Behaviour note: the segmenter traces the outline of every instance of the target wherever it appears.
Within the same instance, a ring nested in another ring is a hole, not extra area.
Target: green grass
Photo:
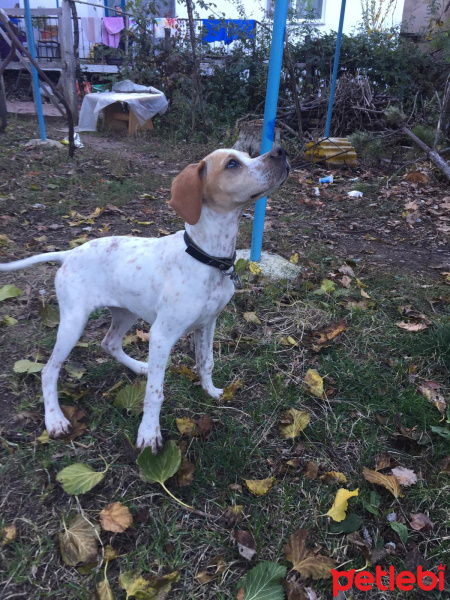
[[[27,357],[48,360],[57,332],[42,325],[37,312],[37,296],[42,287],[52,299],[52,268],[44,266],[2,281],[32,288],[20,299],[6,300],[0,307],[0,321],[4,314],[21,317],[16,326],[0,328],[0,385],[6,390],[10,414],[35,411],[37,421],[24,417],[0,435],[2,454],[0,465],[2,524],[16,523],[17,539],[2,548],[1,578],[5,595],[23,594],[34,599],[87,600],[104,574],[99,562],[88,575],[62,563],[57,539],[63,520],[81,512],[94,519],[107,504],[118,501],[128,506],[136,520],[145,508],[149,515],[123,533],[101,533],[102,544],[111,544],[120,556],[109,563],[107,573],[117,599],[126,597],[118,585],[119,574],[131,568],[158,575],[178,570],[181,578],[169,596],[181,600],[235,599],[237,583],[252,565],[266,559],[287,565],[282,548],[292,533],[301,527],[309,530],[308,549],[316,546],[347,568],[363,569],[365,560],[346,535],[333,533],[327,515],[339,486],[305,478],[305,465],[314,460],[320,475],[331,470],[345,473],[349,490],[359,488],[359,496],[349,501],[349,512],[359,515],[375,549],[393,541],[397,551],[382,564],[404,569],[407,552],[417,547],[433,567],[449,558],[448,508],[450,499],[448,475],[440,473],[439,461],[449,454],[448,442],[431,431],[431,425],[448,426],[437,409],[417,391],[418,378],[440,382],[443,396],[448,397],[450,330],[446,300],[430,305],[431,299],[447,295],[448,287],[404,271],[380,269],[363,260],[353,265],[375,304],[367,310],[349,308],[345,293],[318,296],[312,292],[343,262],[319,238],[304,248],[301,263],[318,265],[305,272],[304,281],[272,283],[246,274],[253,289],[236,295],[217,321],[214,384],[224,386],[243,378],[244,386],[231,401],[221,404],[206,396],[201,387],[167,369],[161,423],[165,440],[180,441],[175,418],[208,414],[214,423],[210,439],[188,438],[186,455],[196,468],[193,483],[178,490],[174,482],[167,484],[177,497],[207,514],[218,515],[231,504],[244,505],[244,517],[238,527],[253,532],[258,552],[250,565],[240,557],[230,535],[235,526],[184,511],[157,485],[142,481],[126,438],[135,441],[140,420],[113,406],[115,393],[107,393],[117,382],[134,383],[138,377],[103,353],[99,344],[108,326],[108,311],[99,310],[92,314],[82,341],[90,341],[89,348],[76,348],[70,358],[87,369],[81,380],[71,379],[63,367],[60,379],[60,403],[78,406],[86,412],[89,427],[81,437],[69,443],[52,440],[47,444],[35,443],[43,429],[40,375],[13,374],[14,361]],[[140,193],[167,186],[171,179],[148,174],[136,164],[127,171],[120,156],[87,151],[78,157],[76,173],[65,180],[66,159],[61,154],[59,174],[51,180],[57,187],[45,197],[54,218],[69,206],[84,214],[107,201],[124,207]],[[368,483],[362,476],[363,466],[373,469],[379,452],[387,452],[400,465],[418,473],[419,483],[403,490],[404,496],[395,499],[386,489]],[[111,466],[102,483],[78,498],[68,496],[54,478],[61,469],[78,461],[103,471],[104,460]],[[281,439],[277,424],[289,407],[310,412],[311,424],[294,440]],[[398,328],[399,308],[407,304],[426,314],[432,325],[425,332],[409,333]],[[337,319],[344,319],[349,328],[320,353],[313,352],[310,335]],[[310,396],[303,385],[304,376],[311,367],[322,375],[328,395],[322,399]],[[196,368],[189,336],[174,347],[171,364]],[[227,563],[226,571],[202,586],[194,577],[219,555]],[[276,485],[266,496],[255,497],[246,490],[243,479],[262,479],[275,475]],[[404,545],[385,518],[393,510],[408,526],[408,540]],[[435,524],[432,531],[414,531],[408,525],[411,514],[426,513]],[[125,179],[92,191],[94,181],[122,168]],[[29,170],[50,172],[55,159],[45,154],[41,160],[30,161]],[[135,359],[146,360],[147,344],[134,340],[126,349]],[[308,581],[321,598],[331,598],[330,580]],[[148,204],[156,213],[157,227],[167,227],[163,220],[164,200]],[[252,222],[241,222],[239,245],[248,245]],[[35,194],[24,187],[16,206],[27,208]],[[263,323],[259,327],[246,322],[242,314],[253,309]],[[292,242],[275,231],[273,239],[290,254]],[[18,154],[12,143],[0,150],[2,162]],[[157,138],[157,153],[169,161],[171,149]],[[0,214],[9,214],[13,201],[0,196]],[[285,347],[280,340],[289,335],[299,342],[297,347]],[[353,281],[350,294],[359,300],[360,291]],[[15,142],[25,136],[26,128],[15,133]],[[12,160],[11,172],[20,177],[20,170]],[[405,428],[422,433],[416,441]],[[392,592],[385,598],[405,598],[401,593]],[[75,236],[68,230],[58,243]],[[173,150],[178,157],[185,147],[181,144]],[[143,207],[136,203],[126,216]],[[46,232],[48,243],[53,243],[52,232]],[[380,507],[368,511],[377,498]],[[13,252],[26,251],[18,243]],[[205,148],[190,149],[194,156]],[[298,466],[285,464],[295,458]],[[366,598],[356,591],[354,599]]]

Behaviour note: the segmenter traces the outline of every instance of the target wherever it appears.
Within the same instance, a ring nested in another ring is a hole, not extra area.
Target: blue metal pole
[[[342,0],[341,4],[341,8],[339,24],[337,36],[333,70],[332,77],[329,102],[328,107],[326,124],[324,137],[327,138],[329,137],[330,133],[331,122],[335,91],[337,76],[341,44],[344,18],[346,4],[346,0]]]
[[[40,92],[39,80],[37,71],[34,66],[31,65],[33,88],[35,102],[38,120],[41,141],[47,140],[46,135],[42,104]],[[30,8],[29,0],[24,0],[25,20],[27,35],[28,50],[33,58],[36,60],[36,54]]]
[[[281,69],[285,36],[285,32],[288,6],[288,0],[276,0],[271,47],[265,105],[261,146],[260,153],[264,154],[272,149],[274,135]],[[266,205],[267,196],[256,202],[254,219],[250,260],[256,262],[260,261]]]

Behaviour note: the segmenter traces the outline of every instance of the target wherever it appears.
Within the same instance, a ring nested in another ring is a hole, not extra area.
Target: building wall
[[[429,0],[404,0],[403,19],[402,31],[409,33],[419,33],[428,27],[430,17],[429,6]],[[450,4],[449,0],[435,0],[439,7],[434,15],[434,18],[439,18],[444,22],[450,18]]]

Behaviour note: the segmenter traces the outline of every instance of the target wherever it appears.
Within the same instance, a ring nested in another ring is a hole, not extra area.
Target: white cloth
[[[88,94],[84,97],[80,112],[79,123],[76,131],[91,131],[95,133],[99,112],[107,106],[116,102],[126,102],[135,115],[140,125],[144,125],[145,122],[157,114],[164,114],[168,107],[168,102],[163,92],[160,91],[150,86],[149,90],[153,93],[120,93],[112,92],[94,93]]]

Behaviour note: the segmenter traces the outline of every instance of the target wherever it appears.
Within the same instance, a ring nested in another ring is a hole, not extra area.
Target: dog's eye
[[[239,166],[239,164],[235,159],[231,159],[227,164],[226,166],[227,170],[229,168],[234,168]]]

